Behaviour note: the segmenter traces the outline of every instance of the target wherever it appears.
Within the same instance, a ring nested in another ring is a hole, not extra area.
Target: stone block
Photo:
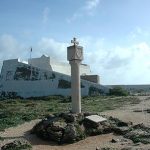
[[[107,119],[102,117],[98,115],[92,115],[85,117],[85,118],[93,122],[98,123],[106,121]]]

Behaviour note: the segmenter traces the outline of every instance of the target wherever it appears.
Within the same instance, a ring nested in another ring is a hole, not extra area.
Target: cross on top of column
[[[71,39],[71,43],[75,44],[74,45],[74,46],[79,45],[79,43],[76,39],[75,36],[72,41]]]

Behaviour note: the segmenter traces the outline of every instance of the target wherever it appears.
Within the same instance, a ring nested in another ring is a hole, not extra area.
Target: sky
[[[100,75],[100,80],[101,84],[150,84],[150,80],[149,76],[150,72],[150,21],[149,17],[150,15],[150,0],[12,0],[1,0],[0,3],[0,66],[4,60],[15,58],[19,58],[26,61],[30,56],[30,49],[32,46],[32,57],[39,57],[43,54],[48,55],[58,60],[67,62],[67,46],[69,46],[72,38],[75,37],[79,40],[80,45],[84,47],[84,59],[83,63],[90,65],[92,73]]]

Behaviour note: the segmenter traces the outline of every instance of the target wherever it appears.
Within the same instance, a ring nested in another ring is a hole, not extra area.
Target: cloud
[[[23,55],[24,53],[24,45],[19,43],[13,36],[6,34],[2,35],[0,37],[0,70],[3,62],[3,60],[4,60],[16,58],[19,58],[19,55]]]
[[[68,44],[67,43],[59,42],[58,42],[51,38],[43,38],[37,43],[37,47],[36,48],[38,52],[36,52],[36,55],[39,56],[43,54],[46,54],[56,59],[58,59],[62,61],[66,61],[67,57],[66,56],[67,52],[67,48]]]
[[[26,46],[22,43],[17,40],[16,38],[11,35],[4,34],[6,35],[0,35],[0,60],[1,62],[6,59],[10,59],[19,58],[23,60],[23,59],[27,60],[29,58],[30,46]],[[68,43],[59,42],[51,38],[49,38],[43,37],[33,45],[32,49],[33,49],[32,53],[32,57],[39,57],[44,54],[46,54],[55,58],[57,58],[61,60],[66,61],[66,56]]]
[[[68,23],[70,23],[76,20],[77,19],[78,19],[86,15],[91,16],[95,15],[94,14],[95,9],[97,8],[100,2],[100,0],[86,0],[85,4],[83,4],[85,5],[81,7],[75,12],[74,13],[72,16],[66,19]]]
[[[71,17],[66,19],[67,22],[70,23],[76,20],[77,19],[81,18],[82,16],[83,18],[83,13],[79,12],[75,12]]]
[[[43,24],[46,24],[48,22],[50,9],[47,7],[45,7],[43,11]]]
[[[23,55],[23,52],[22,50],[24,50],[24,45],[19,43],[14,37],[10,35],[5,34],[1,36],[0,37],[0,50],[1,54],[0,56],[0,60],[7,59],[11,58],[18,57],[21,52]]]
[[[99,5],[100,1],[101,0],[87,0],[86,4],[85,4],[84,8],[89,11],[89,10],[93,10],[94,9]]]
[[[130,39],[128,40],[134,41],[140,39],[142,38],[140,37],[145,38],[146,38],[150,36],[150,33],[146,30],[145,30],[142,28],[138,26],[136,27],[130,32],[128,38]]]
[[[84,49],[87,52],[83,55],[85,55],[86,63],[90,64],[91,68],[93,72],[100,75],[102,84],[149,84],[150,80],[148,76],[150,73],[150,60],[149,62],[150,54],[150,46],[148,43],[144,42],[137,43],[132,45],[128,45],[127,47],[117,46],[112,47],[111,49],[107,49],[107,43],[105,43],[105,40],[101,39],[95,40],[91,40],[87,39],[85,43],[88,43],[88,47],[86,47],[86,50]],[[97,43],[102,43],[98,45]]]

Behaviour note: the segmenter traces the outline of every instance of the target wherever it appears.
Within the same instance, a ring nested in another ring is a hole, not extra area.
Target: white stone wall
[[[32,65],[31,66],[37,67],[48,71],[53,71],[68,75],[71,75],[71,69],[70,64],[62,62],[57,61],[54,59],[44,55],[39,58],[33,58],[28,60],[28,63]],[[83,75],[91,75],[91,73],[90,66],[89,66],[85,64],[81,64],[80,70],[80,74]]]
[[[71,88],[70,90],[71,84],[71,80],[70,76],[62,74],[57,72],[44,70],[36,67],[32,67],[32,78],[30,78],[31,76],[31,66],[20,62],[19,63],[17,59],[12,60],[4,61],[3,68],[2,66],[2,71],[0,81],[0,92],[4,92],[7,94],[13,92],[17,93],[17,95],[25,98],[30,97],[35,97],[53,95],[62,95],[67,96],[71,95]],[[86,96],[89,95],[89,91],[90,87],[94,88],[101,89],[101,91],[108,92],[108,89],[98,84],[94,84],[94,83],[83,80],[81,82],[82,86],[81,90],[82,96]]]
[[[28,64],[32,66],[40,68],[45,70],[52,71],[52,68],[50,64],[50,57],[48,57],[44,55],[39,58],[36,58],[28,59]]]

